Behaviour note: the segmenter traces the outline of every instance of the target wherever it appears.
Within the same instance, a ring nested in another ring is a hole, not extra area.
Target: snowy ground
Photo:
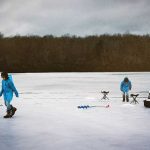
[[[53,150],[150,150],[150,109],[144,108],[143,103],[144,98],[140,98],[138,105],[123,104],[121,101],[121,95],[119,88],[120,83],[125,76],[128,76],[132,82],[133,86],[132,92],[150,91],[150,73],[44,73],[40,74],[13,74],[14,81],[20,93],[20,99],[15,98],[13,103],[18,109],[16,115],[10,119],[3,119],[3,115],[5,114],[5,107],[0,105],[0,150]],[[78,109],[77,105],[106,105],[109,103],[111,108],[90,108],[86,110]],[[101,90],[110,90],[110,102],[101,102],[100,100],[102,96],[100,93]],[[139,97],[145,97],[148,93],[141,92]],[[4,104],[1,97],[0,104]]]

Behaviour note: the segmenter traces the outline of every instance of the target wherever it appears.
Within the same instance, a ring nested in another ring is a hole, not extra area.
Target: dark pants
[[[123,102],[125,102],[125,99],[128,103],[129,101],[129,93],[127,92],[123,92]]]

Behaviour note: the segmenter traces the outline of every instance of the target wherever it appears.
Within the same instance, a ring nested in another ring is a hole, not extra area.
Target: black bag
[[[150,108],[150,101],[144,100],[144,106],[148,108]]]

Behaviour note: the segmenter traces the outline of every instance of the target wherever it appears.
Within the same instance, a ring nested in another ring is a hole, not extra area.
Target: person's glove
[[[20,94],[16,93],[16,97],[19,97],[19,95]]]

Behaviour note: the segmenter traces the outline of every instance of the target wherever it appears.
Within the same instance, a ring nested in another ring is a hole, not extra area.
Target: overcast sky
[[[68,33],[72,35],[76,35],[83,36],[88,35],[110,33],[108,34],[120,33],[124,33],[129,32],[135,34],[145,34],[150,33],[150,0],[0,0],[0,30],[5,36],[16,35],[16,34],[25,35],[31,34],[42,35],[52,34],[56,36],[60,36]]]

